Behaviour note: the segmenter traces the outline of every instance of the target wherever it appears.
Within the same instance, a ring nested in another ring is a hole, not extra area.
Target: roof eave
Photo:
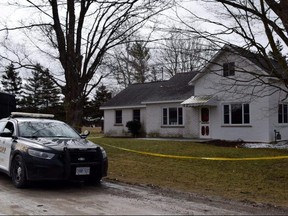
[[[121,106],[113,106],[101,107],[98,109],[103,110],[109,110],[114,109],[112,110],[119,109],[125,109],[140,108],[144,108],[147,106],[143,105],[133,105],[135,106],[131,105],[127,106],[123,105]]]
[[[141,103],[143,104],[147,104],[145,105],[153,104],[157,104],[172,103],[182,103],[185,99],[181,100],[173,100],[159,101],[147,101]]]

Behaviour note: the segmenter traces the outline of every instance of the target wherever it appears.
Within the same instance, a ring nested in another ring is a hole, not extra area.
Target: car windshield
[[[34,138],[41,137],[49,137],[53,138],[57,137],[72,138],[78,138],[80,137],[78,133],[76,131],[66,124],[62,122],[50,121],[26,121],[28,122],[22,121],[24,122],[19,122],[19,136],[22,137]]]

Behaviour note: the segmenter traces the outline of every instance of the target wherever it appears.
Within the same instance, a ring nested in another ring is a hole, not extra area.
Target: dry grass
[[[91,138],[93,142],[101,144],[106,149],[109,159],[109,169],[108,178],[130,183],[155,185],[160,187],[180,190],[198,193],[206,195],[216,195],[231,199],[265,203],[288,207],[288,168],[288,159],[275,160],[235,161],[218,161],[196,160],[163,158],[150,156],[129,152],[106,146],[106,144],[142,151],[176,155],[184,155],[198,157],[255,157],[281,155],[288,155],[288,150],[258,149],[250,149],[226,147],[222,147],[205,144],[200,144],[189,142],[163,141],[149,141],[132,139],[100,138],[95,139]]]
[[[102,127],[82,127],[81,132],[82,130],[82,132],[86,130],[90,131],[90,133],[89,137],[102,137],[103,135],[101,128]]]

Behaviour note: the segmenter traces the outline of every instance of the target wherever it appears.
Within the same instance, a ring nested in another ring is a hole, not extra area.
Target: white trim
[[[221,127],[252,127],[252,125],[250,124],[222,124]]]
[[[185,126],[184,121],[184,110],[182,106],[166,106],[168,107],[164,106],[166,107],[162,107],[162,117],[161,115],[162,121],[161,126],[165,127],[167,126],[171,127],[180,126]],[[169,117],[169,112],[170,108],[176,108],[177,112],[177,124],[169,124],[170,116]],[[167,124],[164,124],[163,120],[164,114],[164,109],[167,109]],[[179,124],[179,111],[180,107],[182,110],[182,124]]]
[[[136,106],[130,105],[132,106],[121,106],[107,107],[100,107],[100,110],[107,110],[122,109],[127,109],[142,108],[146,108],[146,106],[144,105],[136,105],[138,106],[134,105]]]
[[[211,120],[210,111],[210,107],[206,106],[202,106],[201,108],[200,106],[198,113],[199,111],[199,137],[202,138],[211,138],[211,129],[210,125],[211,121],[210,118]],[[208,109],[208,118],[209,116],[208,122],[202,122],[202,109],[204,108]],[[204,128],[208,127],[208,133],[209,131],[208,135],[204,134],[203,136],[202,133],[202,127],[206,127]]]
[[[250,103],[244,102],[238,102],[226,103],[226,102],[221,104],[222,114],[222,124],[220,125],[231,126],[241,126],[245,125],[249,126],[250,125],[251,127],[251,107]],[[242,123],[233,124],[232,121],[232,109],[231,105],[241,105],[242,112],[241,113]],[[244,106],[246,103],[249,107],[249,123],[244,123],[245,114],[244,111]],[[229,106],[229,123],[225,123],[224,108],[225,105]]]
[[[180,103],[184,101],[185,100],[172,100],[168,101],[152,101],[148,102],[150,101],[142,102],[142,104],[157,104],[172,103]]]
[[[217,96],[207,95],[201,95],[197,96],[192,96],[180,104],[183,105],[184,107],[188,107],[205,106],[217,106],[218,102],[218,100]]]
[[[286,104],[286,108],[287,110],[286,111],[288,112],[288,103],[286,102],[279,102],[278,104],[278,108],[277,115],[278,113],[277,120],[278,125],[287,125],[288,123],[287,118],[288,120],[288,116],[285,117],[287,117],[286,122],[284,122],[285,120],[284,118],[285,114],[284,116],[285,112],[284,107]],[[282,120],[281,118],[282,122],[280,124],[279,119],[279,113],[280,115],[279,111],[279,107],[281,104],[281,108],[282,110],[281,114]]]
[[[122,125],[123,123],[123,113],[122,109],[117,109],[115,110],[114,111],[114,125]],[[121,111],[121,122],[117,122],[117,111]]]

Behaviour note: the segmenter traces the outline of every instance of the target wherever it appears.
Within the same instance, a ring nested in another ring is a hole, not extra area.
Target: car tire
[[[25,167],[25,163],[22,156],[20,155],[16,155],[13,160],[11,166],[11,173],[12,181],[16,188],[23,188],[27,186],[26,171]]]

